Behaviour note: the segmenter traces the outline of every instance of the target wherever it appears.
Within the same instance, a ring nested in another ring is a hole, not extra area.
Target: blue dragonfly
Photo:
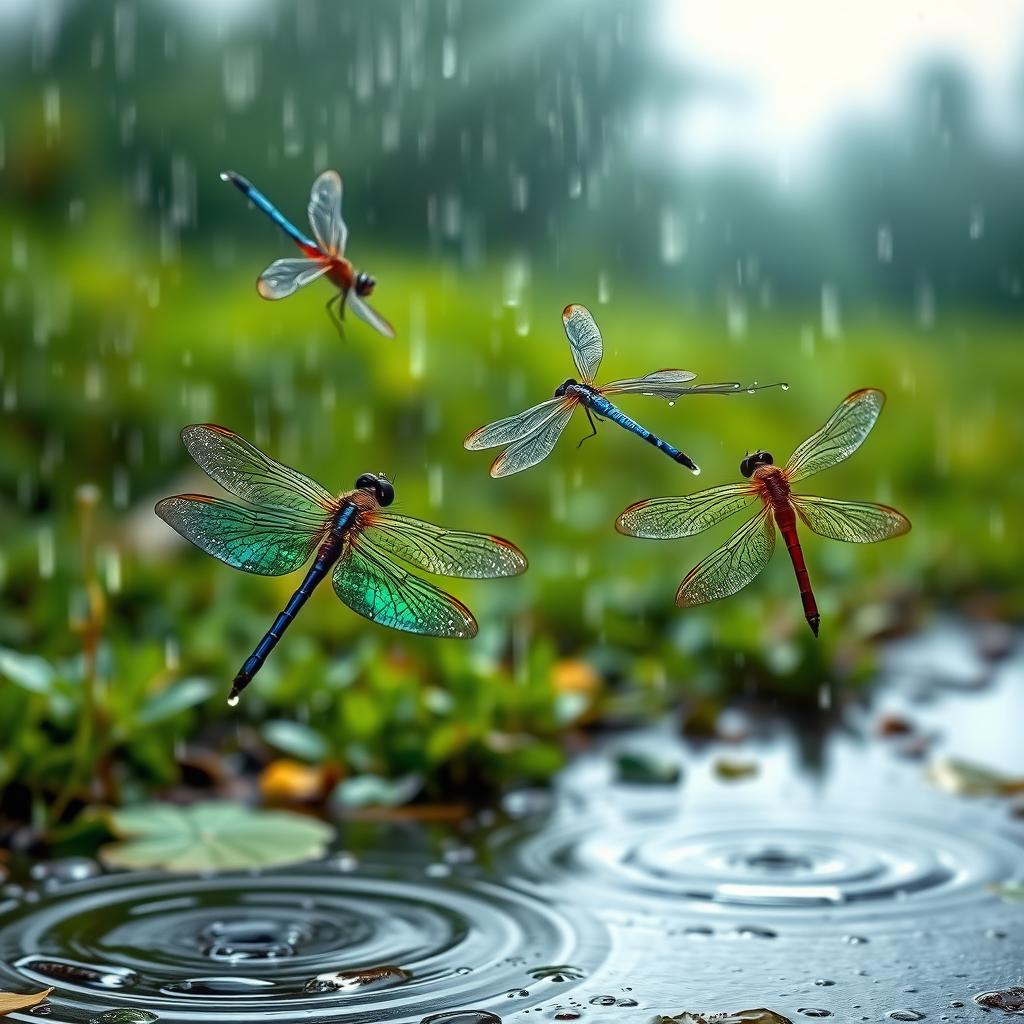
[[[528,567],[524,554],[511,542],[492,535],[448,530],[426,522],[384,510],[395,501],[394,485],[382,474],[362,473],[352,489],[335,497],[314,480],[274,460],[233,432],[214,424],[194,424],[182,430],[182,440],[193,459],[218,484],[248,504],[243,505],[202,494],[182,494],[159,500],[155,513],[188,541],[229,565],[248,573],[278,577],[297,569],[316,556],[303,581],[234,678],[228,702],[234,705],[314,590],[330,573],[337,596],[356,613],[391,628],[435,637],[468,638],[477,635],[477,623],[469,609],[456,598],[410,572],[395,559],[438,575],[463,578],[491,578],[518,575]]]
[[[323,276],[338,289],[326,304],[328,315],[339,330],[343,327],[341,317],[346,306],[385,337],[394,338],[394,327],[364,300],[374,291],[375,279],[364,271],[358,271],[344,255],[348,231],[341,214],[342,180],[337,171],[327,170],[318,176],[312,187],[307,211],[314,238],[309,238],[281,213],[274,204],[247,179],[233,171],[222,172],[221,179],[230,182],[282,229],[304,254],[304,258],[288,258],[276,260],[258,277],[257,286],[260,295],[267,300],[282,299]],[[341,302],[337,313],[333,307]]]
[[[594,417],[607,419],[640,437],[696,475],[700,473],[699,467],[687,454],[662,439],[622,412],[607,396],[637,394],[663,398],[672,404],[684,395],[752,393],[762,389],[754,385],[745,387],[738,382],[690,384],[697,374],[683,369],[662,369],[638,378],[623,379],[601,386],[593,382],[603,356],[603,339],[590,312],[583,305],[571,304],[562,313],[563,324],[580,380],[570,378],[556,388],[553,398],[513,416],[496,421],[471,432],[464,441],[464,447],[473,450],[507,446],[490,466],[490,475],[496,478],[508,476],[536,465],[550,454],[577,407],[583,406],[592,430],[578,444],[597,434]]]

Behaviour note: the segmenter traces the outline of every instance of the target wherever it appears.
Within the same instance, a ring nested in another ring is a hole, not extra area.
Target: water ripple
[[[523,991],[516,1004],[529,1005],[547,996],[529,970],[536,964],[560,964],[560,983],[569,989],[602,961],[607,947],[604,929],[581,910],[567,918],[553,904],[478,878],[432,879],[389,868],[348,873],[317,865],[298,870],[257,875],[175,878],[160,875],[114,875],[71,885],[6,914],[0,924],[0,959],[14,968],[0,968],[0,986],[56,985],[49,1021],[84,1021],[113,1006],[144,1008],[166,1020],[291,1021],[416,1021],[442,1007],[508,1006],[507,991]]]

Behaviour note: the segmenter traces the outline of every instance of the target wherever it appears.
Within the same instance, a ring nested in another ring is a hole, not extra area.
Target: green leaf
[[[418,775],[408,775],[395,779],[386,779],[371,773],[344,779],[334,790],[331,797],[332,802],[343,809],[353,809],[371,806],[388,807],[396,807],[408,803],[418,793],[422,786],[422,781]]]
[[[103,847],[99,856],[108,866],[132,869],[157,868],[185,872],[268,867],[321,857],[334,834],[334,829],[323,822],[289,812],[255,810],[241,804],[228,802],[204,802],[185,807],[152,803],[113,812],[110,821],[112,831],[124,841]]]
[[[148,726],[170,718],[208,699],[214,693],[214,686],[210,681],[199,678],[188,678],[172,684],[150,697],[141,710],[137,720],[140,725]]]
[[[261,729],[261,735],[267,744],[286,754],[311,763],[319,763],[325,760],[329,752],[328,744],[324,737],[310,726],[290,720],[278,719],[266,722]]]
[[[51,664],[42,657],[24,654],[7,648],[0,648],[0,675],[21,688],[30,692],[41,694],[50,694],[56,675]]]

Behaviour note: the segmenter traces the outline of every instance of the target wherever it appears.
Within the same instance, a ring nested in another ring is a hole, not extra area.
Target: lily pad
[[[204,802],[185,807],[153,803],[114,812],[110,819],[111,829],[124,841],[106,846],[100,852],[101,858],[108,866],[131,869],[160,868],[180,872],[263,868],[321,857],[334,834],[334,829],[323,822],[290,812],[254,810],[242,804],[227,802]]]
[[[45,990],[29,994],[19,994],[4,992],[0,992],[0,1016],[34,1007],[44,1001],[52,991],[52,987]]]
[[[929,777],[934,784],[945,791],[958,795],[984,796],[989,795],[1004,796],[1024,792],[1024,778],[1004,776],[980,765],[953,758],[943,758],[933,763],[929,770]]]

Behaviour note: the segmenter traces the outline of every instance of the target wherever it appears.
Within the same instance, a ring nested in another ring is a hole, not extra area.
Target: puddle
[[[909,672],[905,653],[892,658],[890,680],[869,708],[848,708],[842,728],[827,731],[807,766],[811,734],[780,729],[733,745],[760,770],[742,781],[721,779],[714,765],[722,750],[685,744],[666,727],[632,735],[577,759],[549,796],[523,791],[506,800],[506,816],[468,835],[391,825],[361,826],[357,849],[312,866],[274,872],[201,878],[119,874],[96,876],[80,864],[60,876],[38,872],[34,890],[7,899],[0,930],[0,988],[55,987],[48,1020],[84,1024],[117,1007],[157,1013],[161,1020],[203,1022],[507,1024],[570,1020],[593,1024],[646,1024],[656,1016],[768,1007],[790,1020],[968,1020],[1018,1002],[1024,919],[1020,905],[999,899],[992,887],[1024,880],[1024,820],[1012,816],[1007,799],[954,797],[929,785],[922,763],[901,758],[873,728],[881,713],[900,714],[937,737],[935,753],[977,758],[997,770],[1021,773],[1018,724],[1024,715],[1024,662],[1003,662],[983,688],[942,686],[921,698],[928,659],[916,654]],[[618,782],[616,755],[627,742],[630,749],[654,750],[686,768],[677,784],[653,786]]]

